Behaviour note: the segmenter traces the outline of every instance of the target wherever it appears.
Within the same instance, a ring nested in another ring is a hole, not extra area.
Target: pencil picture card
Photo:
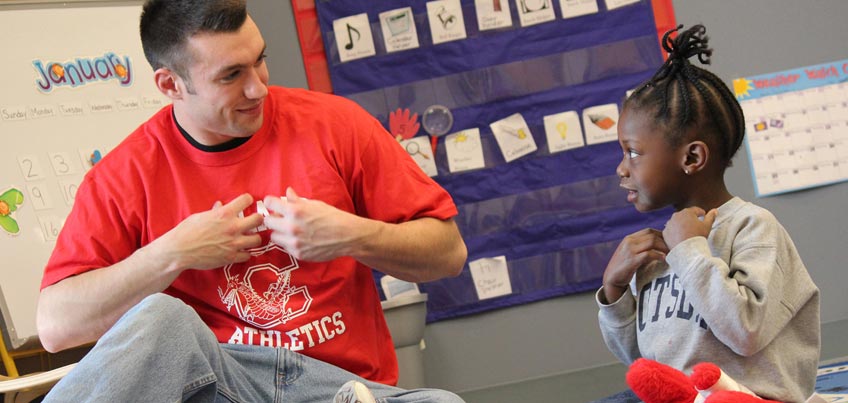
[[[545,116],[543,119],[549,151],[550,153],[554,153],[584,146],[585,144],[579,116],[576,111],[569,111]]]
[[[376,51],[373,40],[370,24],[368,20],[367,12],[339,19],[333,21],[333,29],[336,41],[337,48],[341,62],[345,62],[375,55]]]
[[[512,17],[509,4],[509,0],[475,0],[475,9],[477,14],[478,28],[481,31],[503,28],[512,26]]]
[[[555,13],[553,7],[552,0],[517,0],[517,9],[520,23],[522,27],[526,27],[538,24],[555,20]]]
[[[500,148],[506,162],[510,162],[516,159],[536,151],[537,146],[530,130],[523,117],[520,113],[516,113],[498,121],[491,123],[490,127]]]
[[[401,145],[406,151],[428,176],[433,177],[438,174],[434,156],[432,150],[428,136],[417,136],[400,142]]]
[[[598,7],[597,0],[560,0],[560,7],[562,11],[562,18],[564,19],[573,18],[585,15],[594,14],[599,11]]]
[[[461,4],[459,0],[439,0],[426,3],[427,13],[433,44],[438,44],[463,39],[467,37]]]
[[[485,164],[480,135],[480,130],[477,128],[472,128],[448,135],[445,139],[445,144],[449,168],[450,172],[454,173],[476,169],[483,168]]]
[[[618,106],[615,104],[606,104],[587,108],[583,110],[583,126],[585,130],[586,138],[586,143],[590,145],[612,141],[617,141],[617,126],[619,115]]]
[[[411,7],[405,7],[379,13],[379,17],[385,45],[388,53],[411,49],[418,48],[419,44],[414,17]]]

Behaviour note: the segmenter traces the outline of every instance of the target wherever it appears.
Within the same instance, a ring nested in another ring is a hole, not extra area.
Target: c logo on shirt
[[[247,262],[227,265],[223,269],[226,279],[226,289],[218,288],[218,294],[229,311],[234,307],[242,320],[263,329],[271,328],[287,322],[307,312],[313,300],[305,286],[292,286],[291,281],[291,272],[299,268],[298,261],[276,244],[270,242],[266,245],[249,251],[252,256]],[[286,263],[283,268],[278,267],[281,263]]]

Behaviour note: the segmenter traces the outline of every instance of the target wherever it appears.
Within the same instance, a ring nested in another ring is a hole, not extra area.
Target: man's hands
[[[338,209],[323,202],[299,197],[292,188],[287,188],[285,199],[268,195],[263,202],[272,215],[265,218],[264,225],[272,231],[271,240],[282,247],[295,258],[307,261],[327,261],[343,256],[355,255],[355,249],[364,237],[372,236],[375,229],[370,221]]]
[[[262,215],[256,214],[241,218],[238,214],[253,203],[253,198],[248,194],[242,194],[225,205],[217,201],[212,209],[191,215],[171,230],[153,242],[166,259],[172,260],[179,270],[190,268],[195,269],[212,269],[236,262],[242,262],[248,260],[250,256],[247,250],[261,245],[261,236],[251,230],[262,224]]]

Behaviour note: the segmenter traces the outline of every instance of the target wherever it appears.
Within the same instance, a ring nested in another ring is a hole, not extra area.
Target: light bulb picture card
[[[477,15],[478,29],[483,31],[509,27],[513,26],[512,17],[509,4],[509,0],[475,0],[475,10]]]
[[[370,24],[366,13],[360,14],[338,19],[333,21],[333,27],[337,48],[341,62],[345,62],[375,55],[376,51],[373,40]]]
[[[598,13],[599,9],[598,8],[597,0],[560,0],[560,7],[562,11],[562,18],[565,19],[572,18],[585,15]]]
[[[506,162],[510,162],[525,155],[535,152],[537,150],[537,146],[530,130],[523,117],[520,113],[516,113],[498,121],[491,123],[490,127],[494,135]]]
[[[402,140],[400,144],[410,156],[428,176],[432,177],[437,176],[438,172],[429,139],[427,136],[418,136],[406,140]]]
[[[448,162],[450,172],[454,173],[483,168],[485,167],[485,163],[480,135],[480,130],[477,128],[472,128],[448,135],[445,139],[445,146]]]
[[[543,121],[546,133],[547,142],[550,154],[584,146],[585,145],[579,117],[576,111],[565,112],[544,116]]]
[[[617,126],[619,113],[617,104],[606,104],[587,108],[583,110],[583,126],[585,130],[586,138],[586,143],[590,145],[612,141],[617,141]]]
[[[555,20],[555,13],[553,7],[552,0],[516,0],[519,19],[521,26],[525,27],[534,25]]]
[[[380,23],[386,49],[388,53],[410,49],[419,48],[419,44],[417,32],[413,13],[411,7],[405,7],[383,12],[379,14]]]
[[[439,0],[426,3],[427,13],[433,44],[437,44],[452,41],[464,39],[467,37],[461,4],[459,0]]]

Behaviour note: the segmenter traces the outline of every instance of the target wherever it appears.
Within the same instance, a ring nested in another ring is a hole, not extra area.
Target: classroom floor
[[[816,386],[816,392],[829,402],[848,402],[848,357],[835,360],[831,360],[825,363],[819,368]]]
[[[502,403],[522,401],[561,403],[583,403],[609,396],[627,388],[623,380],[626,369],[623,365],[584,371],[578,376],[551,376],[459,394],[468,403]],[[848,357],[822,361],[817,377],[816,392],[829,403],[848,403]]]

